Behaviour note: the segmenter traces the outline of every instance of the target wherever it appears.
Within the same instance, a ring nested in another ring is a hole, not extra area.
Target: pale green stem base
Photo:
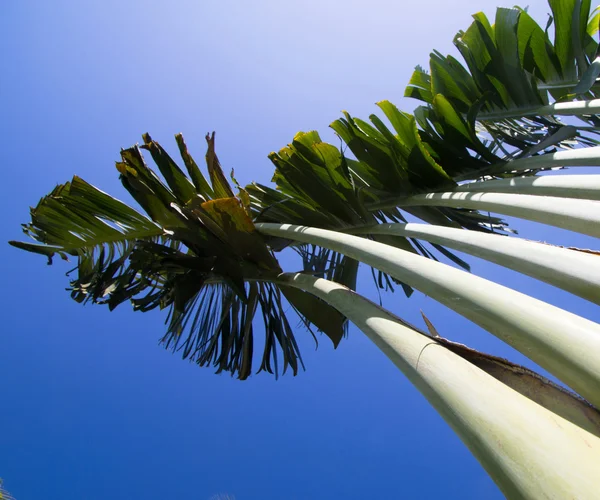
[[[412,382],[449,424],[480,462],[506,496],[511,499],[597,499],[600,464],[600,439],[518,393],[429,338],[401,324],[389,313],[337,283],[302,274],[282,276],[286,283],[316,295],[336,308],[360,328]]]
[[[321,229],[283,224],[272,224],[260,223],[255,226],[262,233],[321,246],[342,253],[383,271],[405,283],[412,286],[478,324],[491,333],[511,345],[564,382],[600,409],[600,325],[526,295],[444,264],[383,244],[359,237]]]

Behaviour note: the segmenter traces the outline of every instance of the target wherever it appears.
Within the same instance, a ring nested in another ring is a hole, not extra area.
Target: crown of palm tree
[[[303,271],[356,288],[357,260],[318,245],[258,234],[254,222],[298,224],[356,234],[361,228],[390,223],[407,223],[406,214],[433,225],[486,233],[505,233],[511,231],[481,200],[469,201],[458,192],[494,189],[489,179],[513,179],[511,190],[526,178],[552,166],[551,154],[578,154],[580,147],[595,147],[596,115],[575,112],[585,125],[577,126],[559,121],[551,104],[596,97],[598,66],[595,56],[598,46],[592,37],[598,29],[599,12],[589,16],[589,2],[550,2],[555,21],[554,41],[523,9],[498,9],[493,26],[481,12],[466,31],[458,34],[454,41],[467,66],[452,57],[432,52],[429,73],[417,66],[405,93],[424,102],[411,116],[385,100],[377,104],[390,125],[372,114],[368,123],[347,113],[330,125],[342,140],[342,148],[323,142],[317,132],[298,133],[289,145],[269,157],[275,166],[275,189],[255,182],[234,194],[215,153],[214,134],[207,137],[207,180],[188,151],[182,135],[175,136],[186,172],[146,133],[142,145],[122,150],[116,166],[124,187],[148,215],[144,215],[77,177],[53,190],[31,210],[32,222],[22,227],[39,244],[11,242],[15,246],[47,256],[77,257],[76,277],[71,282],[71,297],[80,302],[106,303],[111,309],[128,300],[140,311],[169,307],[168,328],[162,342],[169,348],[182,351],[184,357],[245,377],[251,374],[254,314],[260,309],[266,333],[260,370],[277,373],[279,351],[285,370],[289,364],[295,374],[302,362],[283,300],[292,304],[307,326],[314,325],[338,344],[345,330],[343,317],[328,305],[308,294],[274,282],[282,271],[272,251],[291,246],[302,256]],[[468,271],[469,265],[437,240],[389,232],[363,230],[372,240],[436,260],[438,252]],[[413,287],[374,268],[373,277],[380,288],[391,290],[398,284],[410,296]],[[164,181],[146,164],[141,149],[149,152]],[[518,202],[514,212],[502,211],[498,203],[492,205],[497,213],[524,214]],[[460,185],[464,179],[488,181]],[[565,160],[559,166],[580,160]]]
[[[144,210],[143,214],[76,177],[40,200],[23,230],[38,243],[10,242],[19,248],[51,257],[78,259],[70,292],[75,301],[107,304],[110,309],[129,300],[136,311],[170,308],[163,344],[202,366],[211,365],[245,379],[251,374],[255,348],[254,318],[259,310],[265,327],[259,372],[297,371],[302,363],[285,304],[291,304],[309,330],[313,325],[337,345],[345,335],[345,317],[356,323],[418,387],[460,435],[508,496],[531,498],[561,494],[584,498],[593,491],[600,444],[600,325],[437,261],[441,254],[468,272],[468,264],[448,248],[475,255],[560,287],[593,302],[600,303],[600,268],[596,253],[510,238],[511,230],[498,215],[514,216],[600,237],[599,176],[541,176],[555,168],[599,164],[600,59],[594,35],[599,31],[600,9],[590,12],[590,0],[549,0],[553,15],[544,30],[522,8],[498,9],[493,24],[481,13],[453,40],[465,63],[433,51],[428,72],[417,66],[404,94],[423,102],[411,115],[384,101],[377,103],[386,120],[372,114],[367,122],[346,113],[330,125],[342,141],[340,147],[323,142],[316,131],[298,133],[289,145],[269,156],[275,167],[274,188],[256,183],[232,189],[215,154],[214,133],[207,136],[207,180],[189,153],[181,135],[175,137],[187,173],[146,133],[142,145],[123,150],[117,166],[124,187]],[[359,261],[370,265],[379,288],[392,289],[399,284],[408,296],[415,287],[468,318],[521,351],[591,402],[584,400],[526,369],[444,340],[425,317],[429,333],[419,330],[355,293]],[[283,273],[274,253],[290,246],[303,257],[301,273]],[[164,180],[146,165],[141,149],[148,151]],[[556,448],[572,458],[556,466]],[[428,224],[407,223],[410,216]]]

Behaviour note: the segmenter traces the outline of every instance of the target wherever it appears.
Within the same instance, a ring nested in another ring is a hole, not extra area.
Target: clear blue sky
[[[0,338],[0,476],[17,500],[181,499],[206,500],[227,493],[237,500],[406,498],[411,499],[493,499],[502,497],[469,452],[428,404],[379,351],[355,329],[335,352],[325,337],[316,352],[309,335],[300,335],[307,372],[277,381],[262,374],[242,382],[195,367],[156,345],[164,329],[162,314],[135,314],[125,306],[110,314],[106,308],[77,305],[66,293],[68,264],[45,265],[45,259],[1,244],[3,329]],[[4,182],[1,203],[6,239],[22,239],[19,224],[28,221],[28,206],[74,174],[127,201],[114,166],[120,148],[138,142],[147,130],[169,150],[176,150],[173,135],[181,131],[198,159],[203,159],[205,132],[217,130],[217,150],[226,171],[233,167],[240,182],[269,181],[274,168],[265,156],[289,142],[296,131],[317,129],[333,141],[326,127],[345,109],[362,118],[376,111],[375,102],[387,98],[409,111],[417,104],[401,99],[414,65],[427,65],[430,49],[451,52],[453,35],[470,24],[470,14],[480,9],[492,16],[498,1],[320,1],[243,0],[149,2],[116,0],[4,1],[0,4],[0,49],[3,65],[0,81],[0,136]],[[423,309],[444,336],[522,363],[524,359],[473,325],[417,293],[409,300],[400,294],[385,296],[384,306],[420,325],[419,309]],[[475,272],[597,321],[598,309],[552,288],[471,258]],[[524,236],[585,247],[593,246],[591,240],[517,221]],[[546,3],[539,1],[529,11],[545,24]],[[374,298],[373,287],[363,275],[361,289]]]

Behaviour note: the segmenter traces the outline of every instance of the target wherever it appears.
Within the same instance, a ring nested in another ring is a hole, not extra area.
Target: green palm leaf
[[[112,256],[117,250],[130,246],[136,239],[153,238],[163,234],[163,229],[146,217],[130,207],[75,176],[72,181],[58,186],[48,195],[41,199],[37,206],[31,209],[31,222],[23,225],[23,232],[42,244],[35,244],[11,241],[11,244],[20,248],[44,254],[51,258],[56,253],[64,257],[71,255],[83,258],[92,258],[93,253],[103,249]]]
[[[122,161],[117,164],[123,185],[148,214],[149,218],[77,177],[70,182],[56,188],[31,211],[32,222],[23,226],[24,232],[38,243],[9,242],[16,247],[48,256],[50,262],[53,255],[77,257],[77,276],[70,281],[71,296],[75,301],[106,304],[111,310],[124,302],[131,302],[135,311],[147,312],[156,308],[169,309],[167,333],[162,340],[163,345],[202,366],[215,366],[218,372],[227,371],[245,380],[252,372],[255,338],[253,320],[259,311],[265,326],[265,336],[259,370],[276,374],[289,370],[295,375],[302,365],[299,349],[286,312],[286,303],[290,303],[309,329],[311,324],[328,335],[337,346],[346,329],[344,317],[330,306],[309,294],[274,283],[282,270],[255,227],[239,199],[235,198],[214,151],[214,134],[207,137],[208,147],[207,160],[212,186],[208,184],[190,155],[181,136],[176,138],[191,180],[157,142],[144,133],[144,149],[149,151],[166,180],[166,184],[149,168],[137,146],[121,151]],[[209,197],[227,195],[214,200]]]

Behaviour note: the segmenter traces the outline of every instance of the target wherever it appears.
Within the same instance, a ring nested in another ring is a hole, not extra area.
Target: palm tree
[[[104,303],[111,309],[129,300],[138,311],[169,307],[169,325],[162,344],[203,366],[211,365],[245,380],[251,374],[254,358],[260,359],[259,371],[296,373],[303,364],[284,304],[291,303],[311,333],[314,326],[338,345],[344,335],[347,319],[353,322],[396,364],[449,423],[509,498],[591,498],[595,493],[600,456],[600,325],[467,272],[469,265],[447,248],[452,248],[505,266],[569,291],[595,303],[600,303],[600,268],[596,253],[513,238],[505,222],[490,212],[531,220],[600,237],[600,177],[593,175],[545,176],[555,168],[596,165],[600,159],[597,84],[600,68],[595,39],[600,13],[581,0],[553,0],[554,40],[522,9],[498,9],[493,26],[483,14],[475,14],[473,24],[454,39],[467,67],[454,58],[433,52],[429,72],[417,67],[405,94],[423,101],[411,116],[385,101],[378,104],[390,125],[374,114],[367,123],[346,113],[331,125],[344,144],[342,149],[322,141],[316,132],[298,133],[290,145],[269,156],[274,164],[276,189],[259,184],[231,189],[215,153],[214,134],[207,136],[207,180],[190,154],[181,135],[175,136],[186,172],[146,133],[143,145],[123,150],[117,166],[122,183],[147,216],[76,177],[41,199],[23,230],[39,243],[10,242],[17,247],[48,256],[77,257],[76,275],[71,282],[71,295],[76,301]],[[401,286],[408,296],[414,287],[471,320],[528,356],[575,392],[571,392],[522,367],[443,339],[431,324],[423,332],[355,292],[359,262],[372,266],[374,279],[381,288]],[[302,256],[303,270],[285,274],[274,254],[290,246]],[[259,311],[265,327],[262,353],[255,355],[254,318]],[[146,165],[141,149],[148,151],[165,182]],[[465,271],[437,261],[437,253],[449,258]],[[428,224],[408,222],[408,215]]]

